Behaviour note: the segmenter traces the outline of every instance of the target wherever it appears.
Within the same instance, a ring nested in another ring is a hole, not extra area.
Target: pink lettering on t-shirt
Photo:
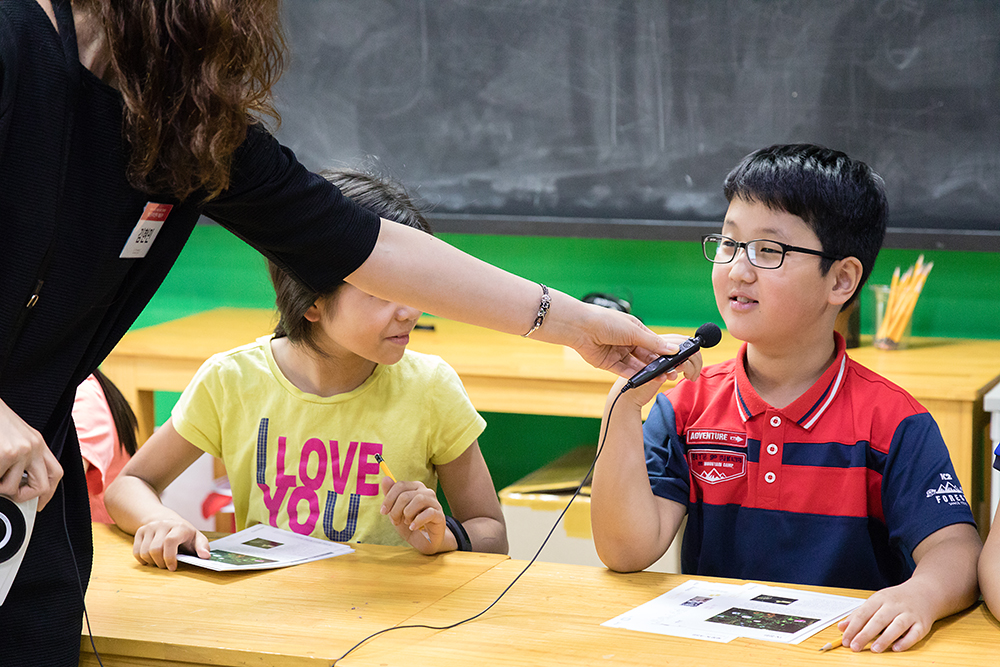
[[[316,493],[312,489],[301,486],[294,489],[289,498],[287,509],[290,530],[298,534],[307,535],[311,534],[319,518],[319,500]],[[309,511],[305,521],[301,522],[299,518],[298,505],[303,500],[307,501]]]
[[[379,488],[378,483],[369,483],[366,476],[379,474],[379,467],[378,462],[374,460],[374,454],[382,454],[382,444],[364,442],[360,444],[360,453],[358,459],[358,471],[357,494],[363,496],[376,496],[379,492]]]
[[[321,487],[326,476],[327,462],[327,455],[323,441],[317,438],[310,438],[303,446],[299,463],[299,478],[304,486],[314,491]],[[315,453],[318,460],[317,471],[314,477],[310,477],[308,472],[310,455]]]
[[[277,520],[277,516],[289,488],[288,486],[277,486],[272,496],[269,486],[263,483],[259,483],[258,486],[262,490],[263,501],[269,513],[269,524],[273,527],[278,527]]]
[[[357,442],[350,442],[347,452],[346,457],[341,458],[339,454],[339,446],[337,440],[330,440],[330,447],[331,475],[332,476],[335,490],[338,495],[344,495],[347,481],[358,444]]]

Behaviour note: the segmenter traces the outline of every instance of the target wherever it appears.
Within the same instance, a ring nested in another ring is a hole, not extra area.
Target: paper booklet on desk
[[[184,554],[178,555],[178,561],[217,571],[259,570],[286,567],[351,553],[353,549],[346,545],[289,532],[263,524],[258,524],[241,531],[210,542],[210,558],[206,559]]]
[[[740,637],[792,644],[797,644],[850,613],[863,603],[864,599],[751,583],[740,585],[690,580],[655,599],[602,624],[606,626],[724,643]]]

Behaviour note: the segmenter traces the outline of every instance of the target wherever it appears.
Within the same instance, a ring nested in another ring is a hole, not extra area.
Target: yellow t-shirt
[[[327,398],[300,391],[279,372],[270,348],[271,335],[252,343],[214,356],[204,363],[171,412],[173,425],[181,436],[224,462],[232,488],[237,530],[262,522],[301,534],[338,541],[404,545],[388,518],[378,513],[382,502],[379,484],[382,475],[374,456],[381,453],[396,479],[421,481],[432,490],[438,486],[434,466],[445,464],[459,457],[482,433],[486,423],[471,404],[455,371],[438,357],[407,350],[400,362],[390,366],[379,365],[360,388]]]

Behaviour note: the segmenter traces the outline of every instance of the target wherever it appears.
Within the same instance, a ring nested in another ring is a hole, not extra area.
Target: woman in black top
[[[40,509],[25,558],[0,613],[0,664],[76,665],[84,588],[89,577],[92,551],[86,485],[70,415],[76,386],[105,358],[155,292],[202,214],[220,223],[318,292],[343,278],[367,292],[446,317],[574,347],[593,365],[629,375],[656,355],[675,350],[627,315],[587,305],[553,290],[547,309],[540,306],[543,288],[481,262],[405,225],[383,225],[321,178],[305,170],[256,120],[273,113],[268,92],[280,71],[282,51],[277,0],[75,0],[4,0],[0,5],[0,493],[21,501],[38,496]]]

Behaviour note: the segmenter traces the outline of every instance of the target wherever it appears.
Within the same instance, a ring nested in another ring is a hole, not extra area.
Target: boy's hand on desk
[[[445,515],[434,491],[417,481],[404,481],[394,482],[388,477],[383,477],[380,484],[384,499],[380,511],[390,519],[400,536],[420,552],[428,555],[449,549],[444,543],[449,532],[446,526]],[[450,549],[457,548],[457,542]]]
[[[904,651],[911,647],[928,633],[935,619],[927,604],[921,604],[924,597],[914,588],[912,579],[901,584],[878,591],[849,616],[838,623],[838,627],[843,633],[843,645],[860,652],[871,641],[871,652],[879,653],[891,648],[895,651]]]
[[[153,565],[173,571],[177,568],[177,555],[180,548],[195,554],[200,558],[207,559],[209,555],[208,539],[187,521],[171,519],[163,519],[149,522],[140,527],[135,534],[133,549],[133,556],[144,565]]]

